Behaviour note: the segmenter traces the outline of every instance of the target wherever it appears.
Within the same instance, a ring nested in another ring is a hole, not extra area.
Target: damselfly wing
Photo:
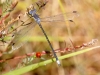
[[[22,19],[21,21],[19,26],[21,26],[17,28],[19,28],[16,34],[15,33],[15,37],[9,45],[7,49],[7,51],[11,51],[11,52],[21,47],[21,46],[25,43],[21,41],[21,39],[27,36],[29,36],[29,34],[31,31],[31,29],[32,31],[34,27],[37,23],[32,19],[32,15],[29,19],[29,13],[28,15],[28,19],[24,21]],[[72,12],[64,13],[64,14],[60,14],[49,17],[44,18],[40,18],[41,22],[45,23],[46,22],[50,22],[50,23],[62,21],[68,21],[73,22],[73,19],[79,15],[77,12],[78,11],[74,11]],[[66,15],[67,18],[64,18],[64,15]]]
[[[79,16],[78,12],[76,11],[71,11],[73,12],[69,12],[62,14],[60,14],[48,17],[44,18],[40,18],[41,20],[41,22],[56,22],[59,21],[57,22],[62,21],[68,21],[73,22],[73,19],[78,16]],[[65,16],[67,17],[64,17]]]

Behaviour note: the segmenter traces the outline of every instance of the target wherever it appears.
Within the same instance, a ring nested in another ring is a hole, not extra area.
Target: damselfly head
[[[33,3],[28,9],[27,7],[27,14],[29,14],[29,15],[34,13],[36,11],[32,11],[35,10]]]

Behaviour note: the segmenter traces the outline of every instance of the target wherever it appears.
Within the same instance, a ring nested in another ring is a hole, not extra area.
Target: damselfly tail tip
[[[61,66],[61,64],[59,60],[56,61],[59,66]]]

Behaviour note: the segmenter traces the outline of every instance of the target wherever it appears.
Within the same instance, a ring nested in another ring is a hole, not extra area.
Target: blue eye
[[[29,14],[32,14],[33,12],[33,10],[29,11]]]

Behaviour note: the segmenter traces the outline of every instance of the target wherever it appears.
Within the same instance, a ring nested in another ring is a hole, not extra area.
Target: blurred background
[[[63,49],[72,46],[70,41],[69,38],[72,40],[74,46],[78,46],[82,45],[82,44],[90,41],[93,39],[98,39],[98,42],[94,45],[92,46],[96,46],[99,45],[100,35],[99,31],[100,25],[99,27],[100,21],[100,1],[98,0],[60,0],[62,4],[62,6],[60,5],[59,0],[40,0],[42,2],[48,1],[46,5],[41,9],[43,10],[38,11],[39,16],[42,18],[64,13],[65,12],[67,12],[68,16],[65,17],[68,18],[70,21],[70,17],[73,21],[74,22],[69,21],[63,22],[62,21],[58,22],[43,22],[42,25],[48,36],[49,37],[54,49],[58,49],[61,48]],[[99,49],[95,49],[86,53],[72,57],[67,59],[61,60],[62,66],[60,67],[58,67],[56,63],[52,63],[48,65],[44,66],[32,71],[22,75],[100,75],[100,53]],[[14,56],[23,55],[26,53],[36,52],[46,50],[51,50],[41,30],[37,25],[30,31],[30,35],[32,35],[28,38],[26,35],[24,42],[25,41],[27,40],[28,42],[22,46],[22,47],[17,50],[13,52],[11,56]],[[21,13],[25,13],[27,9],[28,8],[29,8],[31,4],[33,4],[39,0],[19,0],[18,4],[14,10],[11,15],[11,17],[15,18]],[[8,70],[15,69],[18,64],[18,63],[20,60],[13,61],[15,60],[8,61],[10,62],[0,64],[0,66],[4,66],[0,68],[2,70],[2,74],[3,73],[10,71]],[[40,59],[36,59],[36,61],[34,59],[34,62],[40,62],[42,60]],[[1,3],[5,2],[7,0],[1,0]],[[74,11],[78,11],[77,12],[76,14],[71,13]],[[60,54],[62,53],[57,53],[58,56],[62,55]],[[26,18],[22,18],[23,20]],[[70,53],[69,51],[68,53]],[[10,68],[9,66],[10,64]]]

